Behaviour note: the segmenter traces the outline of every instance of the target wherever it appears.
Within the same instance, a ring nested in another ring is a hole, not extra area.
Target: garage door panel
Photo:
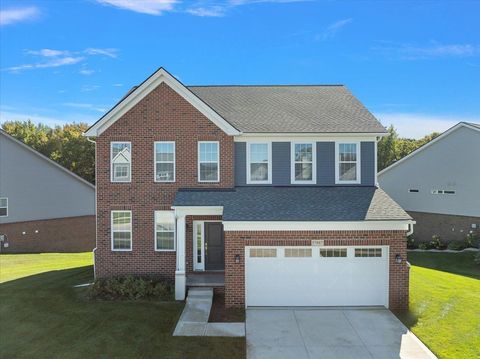
[[[366,305],[387,305],[388,293],[388,249],[384,249],[383,257],[359,258],[354,258],[354,248],[348,248],[348,257],[336,258],[323,258],[318,256],[285,258],[283,248],[279,247],[275,258],[249,258],[247,251],[246,276],[246,297],[248,306],[343,306]],[[312,251],[314,255],[318,248],[314,247]]]

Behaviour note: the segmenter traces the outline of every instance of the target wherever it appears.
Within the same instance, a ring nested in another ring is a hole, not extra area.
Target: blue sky
[[[237,0],[215,1],[133,0],[67,0],[17,1],[2,0],[0,19],[0,121],[29,119],[51,125],[74,121],[93,123],[133,86],[140,83],[161,65],[187,85],[214,84],[346,84],[361,101],[386,125],[393,123],[405,137],[419,137],[434,130],[442,131],[459,121],[480,122],[480,1],[347,1]]]

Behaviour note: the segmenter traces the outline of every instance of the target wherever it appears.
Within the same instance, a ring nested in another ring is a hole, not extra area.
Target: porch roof
[[[231,189],[180,189],[176,194],[173,207],[218,206],[223,206],[223,221],[375,221],[398,220],[411,220],[410,216],[392,199],[381,188],[371,187],[298,187],[253,186],[249,187],[238,187]]]

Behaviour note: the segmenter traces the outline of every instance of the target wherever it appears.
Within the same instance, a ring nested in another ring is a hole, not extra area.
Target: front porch
[[[216,272],[201,272],[191,273],[187,274],[186,279],[186,287],[225,287],[225,271],[218,271]]]

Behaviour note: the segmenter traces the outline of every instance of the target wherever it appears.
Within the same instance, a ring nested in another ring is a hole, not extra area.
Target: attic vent
[[[417,189],[409,189],[408,192],[413,193],[417,193],[420,191]]]

